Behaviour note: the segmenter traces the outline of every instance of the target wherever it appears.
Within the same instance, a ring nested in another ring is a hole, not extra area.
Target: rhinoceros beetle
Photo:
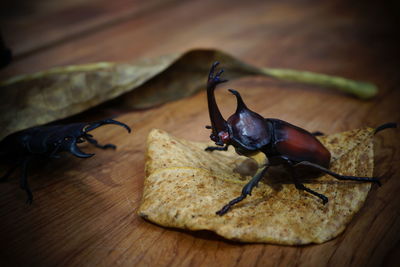
[[[107,119],[90,123],[75,123],[63,125],[38,126],[23,130],[6,136],[0,143],[0,158],[1,162],[10,162],[12,167],[0,179],[0,181],[4,181],[19,167],[21,167],[20,187],[27,192],[27,203],[31,204],[33,200],[33,195],[28,184],[27,173],[27,168],[30,161],[38,157],[51,158],[58,158],[60,152],[69,152],[75,156],[81,158],[89,158],[95,154],[89,154],[82,151],[78,148],[77,144],[87,141],[97,147],[103,149],[114,149],[117,147],[112,144],[100,145],[89,132],[103,125],[110,124],[118,125],[124,127],[129,133],[132,130],[125,124],[112,119]]]
[[[216,68],[219,63],[215,62],[211,67],[208,78],[207,85],[207,97],[211,126],[205,127],[212,130],[210,137],[215,143],[217,147],[207,147],[205,151],[223,150],[227,150],[228,146],[232,144],[238,154],[250,157],[257,155],[261,152],[265,155],[264,160],[258,162],[261,166],[252,179],[243,187],[241,195],[231,201],[215,214],[222,215],[229,211],[231,207],[244,199],[247,195],[251,195],[252,190],[259,182],[266,173],[270,166],[283,165],[291,174],[296,188],[307,192],[321,199],[324,205],[329,201],[327,197],[307,187],[299,181],[299,174],[298,170],[304,168],[328,174],[339,180],[351,180],[363,182],[370,182],[380,184],[379,180],[376,178],[349,176],[339,174],[329,170],[331,155],[330,153],[315,136],[322,134],[319,132],[311,133],[301,128],[279,119],[269,118],[264,118],[260,115],[250,110],[245,104],[239,92],[232,89],[228,90],[237,98],[237,108],[235,113],[225,120],[220,112],[215,99],[214,91],[217,85],[221,83],[227,82],[227,80],[221,78],[223,71],[222,69],[215,74]],[[376,128],[375,133],[387,128],[396,128],[396,123],[388,123]]]

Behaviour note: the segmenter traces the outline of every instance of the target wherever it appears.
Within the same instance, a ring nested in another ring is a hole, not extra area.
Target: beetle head
[[[91,125],[91,123],[71,123],[73,124],[59,125],[54,125],[41,128],[42,134],[47,134],[46,141],[48,144],[41,149],[46,149],[50,156],[55,156],[59,152],[65,151],[69,152],[75,156],[81,158],[87,158],[95,155],[91,153],[89,154],[84,152],[80,150],[77,144],[84,142],[86,135],[87,130]],[[39,151],[40,145],[41,140],[37,139],[29,143],[30,150],[35,152]]]
[[[92,135],[87,133],[99,127],[104,125],[111,124],[118,125],[124,127],[129,133],[132,130],[125,124],[115,120],[109,119],[99,121],[90,123],[76,123],[67,125],[59,126],[53,126],[55,130],[50,137],[53,137],[48,139],[50,143],[52,143],[54,148],[53,153],[55,153],[58,151],[69,151],[74,155],[81,158],[87,158],[95,155],[91,153],[89,154],[82,151],[78,148],[77,144],[83,142],[92,138]]]

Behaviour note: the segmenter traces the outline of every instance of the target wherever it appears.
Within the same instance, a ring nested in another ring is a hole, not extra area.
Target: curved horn
[[[88,132],[93,130],[99,127],[107,124],[111,124],[118,125],[125,128],[128,132],[129,134],[131,131],[130,127],[125,124],[115,120],[111,119],[106,119],[104,120],[99,121],[92,123],[90,123],[89,126],[84,129],[84,132]]]
[[[218,66],[219,62],[214,62],[211,67],[208,78],[207,85],[207,96],[209,113],[211,124],[212,133],[210,137],[214,141],[218,144],[224,145],[222,141],[218,135],[218,133],[222,131],[226,131],[227,127],[227,122],[223,117],[217,105],[215,98],[214,91],[217,85],[221,83],[228,81],[224,79],[220,79],[220,76],[223,72],[222,68],[214,77],[214,72],[216,67]]]
[[[233,89],[228,89],[232,94],[236,96],[237,100],[237,108],[235,113],[239,113],[245,109],[248,109],[241,96],[239,92]]]
[[[69,147],[70,152],[77,157],[82,158],[88,158],[93,156],[95,154],[88,154],[83,152],[77,147],[77,143],[76,139],[72,139],[72,140]]]

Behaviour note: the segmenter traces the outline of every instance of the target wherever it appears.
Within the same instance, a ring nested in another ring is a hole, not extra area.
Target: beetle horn
[[[115,120],[111,119],[105,119],[107,120],[96,121],[98,122],[90,123],[85,129],[84,127],[84,132],[88,132],[97,128],[103,125],[110,124],[118,125],[125,128],[130,134],[131,131],[130,127],[125,124]]]
[[[77,157],[82,158],[88,158],[93,156],[95,154],[90,154],[82,152],[77,146],[77,141],[74,137],[71,142],[69,148],[70,152]]]
[[[232,94],[236,96],[237,102],[237,108],[234,115],[230,116],[244,116],[244,114],[246,114],[245,116],[247,117],[251,117],[252,119],[252,121],[257,120],[264,122],[264,118],[260,115],[249,109],[244,102],[239,92],[233,89],[228,89]],[[229,118],[228,121],[230,120]]]
[[[218,135],[221,131],[226,131],[227,127],[227,122],[223,117],[217,105],[215,98],[214,91],[217,85],[221,83],[228,81],[219,77],[223,72],[222,68],[218,73],[214,74],[215,69],[220,62],[216,62],[212,64],[209,74],[207,84],[207,96],[209,113],[211,124],[212,133],[210,137],[217,144],[223,145],[222,141]]]
[[[246,109],[248,110],[248,109],[241,96],[239,92],[233,89],[228,89],[232,94],[236,96],[237,100],[237,108],[235,113],[237,113],[237,114],[241,112]]]

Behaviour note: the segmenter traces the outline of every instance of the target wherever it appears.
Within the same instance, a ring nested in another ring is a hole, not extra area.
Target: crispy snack
[[[279,169],[272,169],[261,182],[245,200],[233,207],[231,211],[223,216],[219,216],[214,213],[232,199],[240,195],[243,186],[251,177],[251,173],[255,171],[254,162],[244,157],[238,156],[233,150],[208,152],[204,150],[210,143],[192,142],[176,138],[163,131],[155,129],[151,131],[147,139],[146,174],[142,202],[138,212],[140,216],[159,225],[194,230],[211,230],[228,239],[246,242],[264,242],[289,245],[295,245],[326,242],[340,234],[363,204],[371,187],[371,183],[362,183],[351,181],[340,181],[327,175],[302,181],[310,188],[329,197],[329,202],[324,206],[318,198],[303,191],[297,190],[287,174]],[[371,177],[373,172],[373,128],[366,128],[320,137],[321,142],[330,150],[332,155],[331,170],[341,174]]]

